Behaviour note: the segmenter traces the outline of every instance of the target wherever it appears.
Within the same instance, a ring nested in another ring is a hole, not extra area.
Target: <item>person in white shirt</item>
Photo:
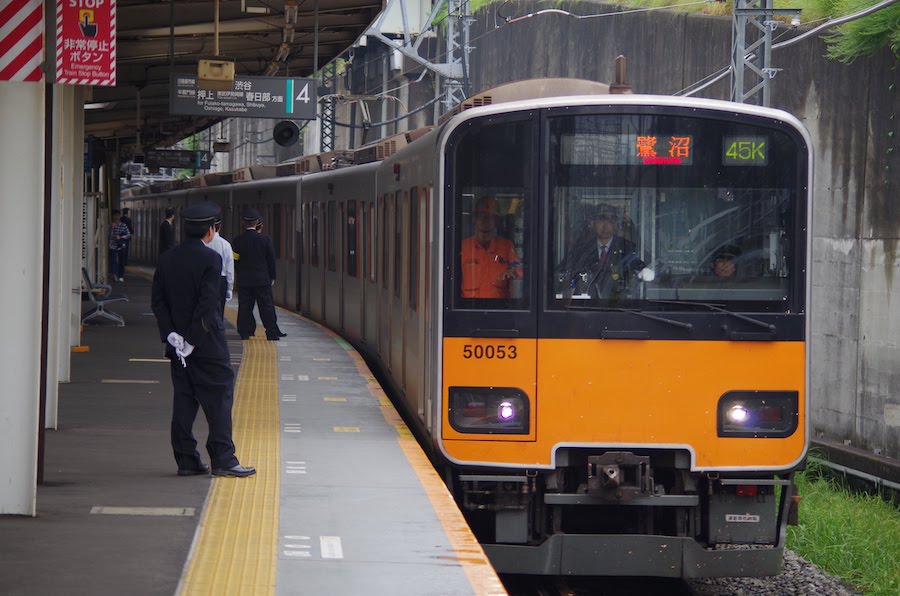
[[[234,257],[232,247],[228,241],[221,237],[219,233],[222,223],[222,218],[220,214],[216,219],[214,228],[215,230],[214,236],[207,246],[219,254],[222,259],[221,282],[221,301],[223,312],[226,302],[231,300],[232,296],[234,281]]]

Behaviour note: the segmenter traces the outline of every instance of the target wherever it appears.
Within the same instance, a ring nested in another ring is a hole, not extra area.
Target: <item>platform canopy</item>
[[[198,57],[215,55],[215,0],[117,0],[117,83],[115,87],[94,86],[91,99],[86,103],[85,134],[100,140],[117,139],[121,148],[135,144],[138,129],[142,146],[167,146],[214,122],[204,117],[169,115],[169,73],[197,73]],[[383,7],[383,0],[219,0],[218,55],[235,59],[235,71],[238,76],[308,77],[345,51],[369,26]]]

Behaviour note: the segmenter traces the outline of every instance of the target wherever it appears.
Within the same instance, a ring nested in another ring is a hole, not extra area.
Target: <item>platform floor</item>
[[[261,324],[256,337],[242,343],[233,329],[234,308],[226,310],[231,322],[227,334],[238,379],[235,394],[234,437],[241,463],[258,467],[259,473],[248,479],[177,476],[169,442],[171,383],[149,304],[150,285],[148,276],[130,270],[127,281],[115,288],[129,295],[130,301],[109,306],[125,317],[125,328],[106,323],[84,327],[82,342],[90,351],[72,354],[72,382],[60,385],[59,429],[46,431],[44,482],[38,489],[37,517],[0,516],[0,593],[10,595],[87,594],[504,594],[503,587],[436,473],[358,354],[328,330],[285,310],[277,314],[287,337],[278,342],[265,342]],[[200,416],[194,428],[204,456],[205,423]]]

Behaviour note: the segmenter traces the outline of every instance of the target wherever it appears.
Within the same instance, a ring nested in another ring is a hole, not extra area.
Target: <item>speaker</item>
[[[285,120],[278,123],[273,130],[273,140],[280,146],[287,147],[295,144],[299,139],[299,128],[294,122]]]
[[[232,90],[235,76],[235,60],[232,58],[217,56],[203,57],[198,59],[198,88],[206,90],[221,90],[223,91]]]

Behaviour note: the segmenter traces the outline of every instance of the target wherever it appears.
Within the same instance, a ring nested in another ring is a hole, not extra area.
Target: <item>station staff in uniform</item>
[[[226,302],[231,300],[234,282],[235,272],[233,250],[232,245],[219,234],[222,223],[222,217],[220,213],[215,220],[215,234],[208,246],[217,252],[222,257],[221,286],[220,296],[223,312]]]
[[[174,225],[175,213],[173,208],[167,207],[165,210],[165,219],[161,223],[159,229],[159,241],[158,252],[161,254],[175,247],[175,238]]]
[[[160,255],[152,286],[151,305],[156,318],[162,342],[166,343],[166,354],[171,360],[170,369],[174,390],[171,441],[180,476],[207,474],[210,468],[202,462],[192,430],[198,409],[202,407],[210,427],[206,447],[210,457],[213,475],[243,477],[255,474],[255,468],[242,466],[237,459],[232,438],[232,414],[234,375],[230,365],[230,355],[225,338],[220,297],[222,258],[207,246],[214,236],[214,219],[220,208],[212,202],[203,202],[184,209],[182,213],[186,242]]]
[[[273,301],[272,287],[276,278],[275,257],[273,245],[270,238],[260,233],[259,229],[262,225],[260,212],[253,208],[246,208],[241,216],[245,231],[235,238],[232,244],[234,252],[236,279],[239,301],[237,320],[237,330],[242,339],[246,340],[255,334],[256,322],[253,313],[254,304],[258,305],[260,317],[266,330],[267,340],[276,341],[287,335],[279,329]]]

